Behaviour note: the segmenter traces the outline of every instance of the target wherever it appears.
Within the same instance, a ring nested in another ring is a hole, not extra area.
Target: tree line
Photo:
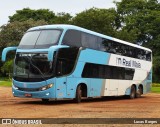
[[[110,36],[117,38],[136,44],[149,48],[153,51],[153,82],[160,82],[160,41],[160,3],[156,0],[123,0],[120,2],[113,1],[117,8],[102,9],[94,8],[87,9],[73,16],[68,13],[62,12],[57,14],[52,11],[48,9],[42,9],[34,10],[29,8],[25,8],[21,10],[17,10],[15,14],[9,17],[9,21],[7,24],[0,26],[0,52],[5,47],[18,45],[23,35],[26,31],[28,29],[35,26],[51,24],[70,24],[82,27],[88,29]],[[13,58],[14,55],[10,54],[7,62],[5,63],[0,62],[0,75],[5,77],[8,73],[12,72],[12,68]]]

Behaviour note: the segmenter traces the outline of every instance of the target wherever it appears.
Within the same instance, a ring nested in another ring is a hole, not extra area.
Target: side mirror
[[[2,52],[2,61],[5,62],[6,61],[6,57],[8,52],[13,51],[17,49],[17,47],[6,47],[8,48],[4,48]]]
[[[53,57],[55,52],[56,51],[61,48],[69,48],[69,46],[62,45],[59,45],[55,46],[51,46],[48,50],[48,61],[53,61]]]

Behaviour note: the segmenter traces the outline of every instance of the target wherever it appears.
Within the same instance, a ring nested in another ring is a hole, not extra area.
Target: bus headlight
[[[40,91],[43,91],[52,87],[53,87],[53,84],[49,84],[49,85],[44,86],[40,88]]]
[[[18,87],[16,86],[12,83],[13,88],[17,90],[18,90]]]

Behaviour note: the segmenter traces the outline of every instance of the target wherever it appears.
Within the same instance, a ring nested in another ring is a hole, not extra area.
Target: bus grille
[[[36,91],[40,91],[40,89],[38,88],[19,88],[18,86],[18,90],[23,91],[32,91],[32,92]]]

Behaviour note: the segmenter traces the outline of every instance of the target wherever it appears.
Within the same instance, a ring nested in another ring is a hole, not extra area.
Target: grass
[[[160,93],[160,87],[152,87],[151,90],[153,93]]]
[[[11,87],[12,83],[12,81],[0,81],[0,86]]]
[[[12,81],[6,78],[4,78],[2,79],[1,77],[0,82],[0,86],[9,87],[11,87],[12,83]],[[160,93],[160,84],[158,83],[153,83],[152,85],[151,92],[156,93]]]
[[[6,77],[0,77],[0,86],[9,87],[11,87],[12,83],[12,80],[10,80]]]
[[[152,83],[152,87],[160,87],[160,83]]]

